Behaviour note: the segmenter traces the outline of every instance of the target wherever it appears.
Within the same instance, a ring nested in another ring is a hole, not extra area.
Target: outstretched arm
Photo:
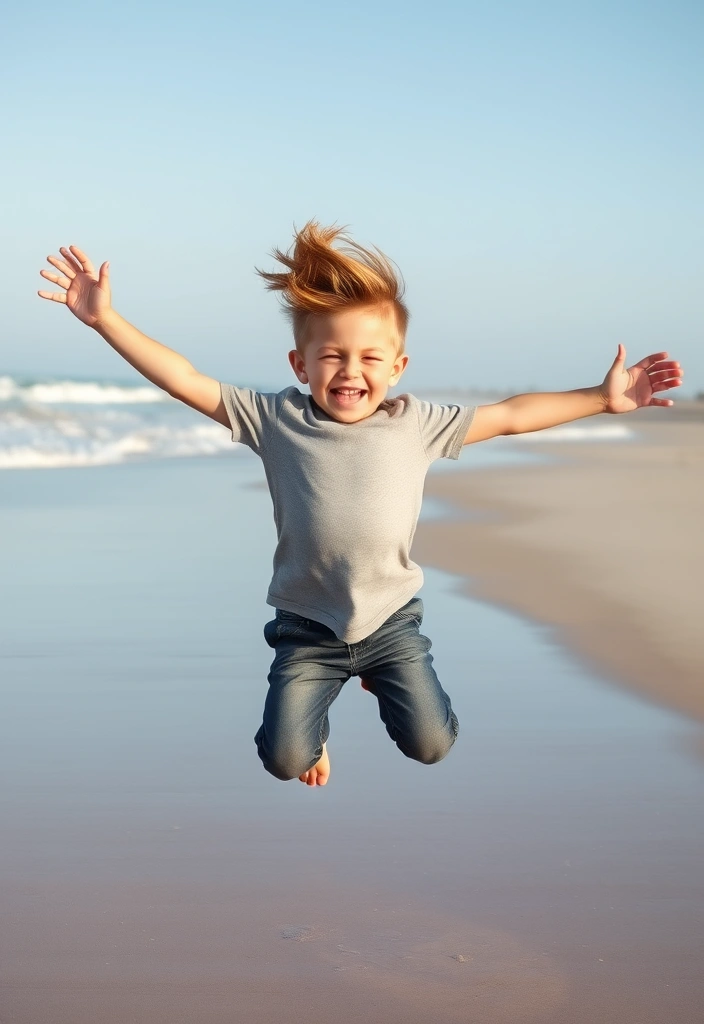
[[[625,368],[626,348],[620,343],[616,358],[602,384],[598,386],[563,392],[533,393],[517,395],[498,403],[478,407],[463,444],[469,444],[496,436],[531,432],[601,413],[625,413],[647,405],[669,406],[674,404],[672,400],[653,397],[658,393],[682,384],[682,370],[678,361],[669,360],[667,352],[651,354],[630,368]]]
[[[97,274],[89,258],[76,246],[60,247],[62,259],[52,256],[46,258],[60,273],[55,274],[45,270],[39,271],[42,276],[64,290],[59,292],[38,291],[40,297],[66,305],[77,318],[95,330],[128,362],[150,381],[163,390],[225,426],[229,426],[229,420],[221,398],[219,382],[198,372],[185,357],[144,334],[124,319],[112,308],[109,278],[109,263],[104,261]]]

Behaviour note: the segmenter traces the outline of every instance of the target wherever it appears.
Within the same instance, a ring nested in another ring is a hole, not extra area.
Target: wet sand
[[[463,521],[425,519],[417,535],[428,563],[430,539],[456,529],[453,574],[426,570],[424,631],[433,639],[435,665],[461,722],[458,742],[446,761],[428,767],[405,760],[384,733],[374,700],[352,679],[331,709],[333,773],[328,787],[311,792],[296,782],[282,784],[263,773],[254,750],[271,653],[261,637],[275,532],[258,462],[243,457],[4,475],[0,480],[0,542],[5,585],[0,592],[0,917],[0,1020],[20,1024],[219,1024],[311,1021],[469,1024],[612,1024],[699,1024],[704,991],[701,968],[704,929],[702,778],[698,726],[592,673],[559,646],[545,627],[462,593],[461,564],[476,529],[474,506]],[[428,489],[438,493],[467,473],[431,477]],[[526,471],[514,465],[494,475],[508,487]]]
[[[604,677],[622,682],[648,698],[704,722],[704,595],[704,402],[669,409],[645,410],[623,419],[638,432],[637,442],[561,444],[549,450],[550,464],[430,477],[427,493],[474,517],[474,522],[436,523],[421,526],[413,553],[422,562],[469,576],[466,592],[522,614],[545,626],[549,635],[567,646]],[[471,447],[461,456],[471,465]],[[545,454],[545,444],[530,449]]]

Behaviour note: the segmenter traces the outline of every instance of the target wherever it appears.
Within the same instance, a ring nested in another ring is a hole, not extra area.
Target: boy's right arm
[[[121,355],[145,377],[170,395],[227,427],[231,425],[222,401],[219,381],[201,373],[182,355],[144,334],[111,309],[107,314],[94,325],[94,329]]]
[[[48,261],[62,273],[56,275],[44,270],[40,272],[42,276],[63,288],[65,292],[38,292],[41,297],[66,304],[78,319],[92,327],[127,361],[145,377],[157,386],[179,400],[227,427],[230,423],[221,396],[219,381],[198,372],[185,357],[144,334],[124,319],[110,305],[109,264],[103,263],[98,274],[85,254],[73,245],[70,249],[60,248],[64,260],[48,256]]]

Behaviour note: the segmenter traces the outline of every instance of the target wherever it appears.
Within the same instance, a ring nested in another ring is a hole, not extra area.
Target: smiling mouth
[[[339,403],[344,404],[353,404],[361,399],[367,393],[365,389],[351,388],[342,387],[331,389],[331,392]]]

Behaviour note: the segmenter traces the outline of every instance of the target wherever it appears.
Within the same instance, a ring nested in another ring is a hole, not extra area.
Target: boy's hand
[[[103,262],[97,275],[91,262],[85,254],[75,246],[59,248],[64,260],[51,256],[46,260],[61,272],[57,275],[45,270],[40,270],[40,275],[63,288],[64,292],[37,291],[40,297],[65,304],[77,318],[90,327],[94,327],[111,308],[111,300],[109,280],[109,262]]]
[[[668,399],[655,398],[654,394],[679,386],[682,382],[682,372],[679,362],[668,359],[668,352],[662,352],[651,354],[629,368],[625,367],[626,350],[624,345],[619,344],[618,354],[600,389],[604,403],[604,411],[610,413],[625,413],[644,406],[672,406],[674,402]]]

